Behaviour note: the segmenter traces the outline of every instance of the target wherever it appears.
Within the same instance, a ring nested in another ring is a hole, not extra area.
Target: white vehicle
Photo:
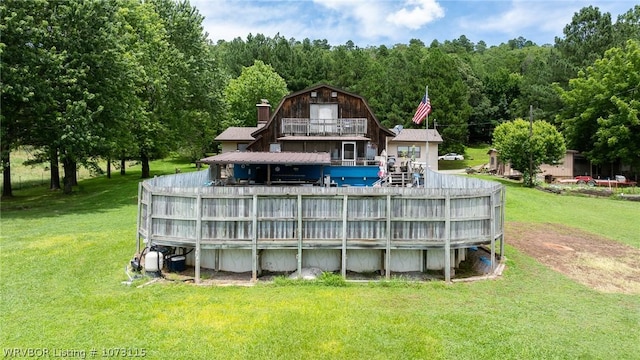
[[[438,157],[438,160],[464,160],[464,156],[456,153],[449,153]]]

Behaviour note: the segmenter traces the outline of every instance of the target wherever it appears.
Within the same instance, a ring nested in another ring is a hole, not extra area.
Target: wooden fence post
[[[303,213],[302,206],[302,195],[298,194],[297,198],[298,207],[297,222],[298,226],[297,237],[297,268],[298,278],[300,279],[302,275],[302,261],[303,229],[303,224],[302,220],[303,216],[302,211]]]
[[[195,262],[195,283],[199,284],[201,280],[200,274],[201,268],[201,250],[202,228],[202,196],[199,190],[198,192],[196,202],[196,233]]]
[[[252,201],[253,199],[252,210],[252,233],[253,231],[252,238],[252,244],[251,248],[252,256],[252,280],[257,281],[257,238],[257,227],[258,229],[257,223],[258,215],[257,217],[258,206],[257,202],[258,198],[257,194],[253,194]]]
[[[342,253],[341,272],[342,276],[346,278],[347,258],[347,227],[348,223],[347,219],[348,209],[348,195],[344,193],[343,198],[343,203],[342,214],[343,218],[342,244]]]
[[[390,268],[391,260],[391,217],[392,213],[391,206],[391,195],[387,193],[386,200],[387,213],[386,216],[386,240],[385,263],[385,278],[388,280],[391,276],[391,272]]]
[[[451,202],[450,195],[446,193],[445,204],[445,231],[444,264],[445,282],[451,282],[451,261],[450,257],[451,227]]]

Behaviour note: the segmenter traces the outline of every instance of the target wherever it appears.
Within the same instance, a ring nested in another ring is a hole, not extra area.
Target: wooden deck
[[[342,274],[346,274],[346,251],[356,249],[379,249],[383,251],[386,276],[390,276],[391,254],[395,250],[416,250],[443,249],[446,255],[454,249],[465,248],[482,244],[490,246],[492,266],[496,265],[496,240],[500,245],[500,254],[504,253],[503,233],[505,193],[502,185],[466,177],[458,177],[429,172],[426,179],[427,187],[413,188],[392,187],[342,188],[287,186],[242,186],[226,187],[206,186],[207,170],[196,173],[175,175],[148,180],[140,184],[139,193],[137,249],[151,244],[195,249],[195,280],[199,282],[201,262],[200,252],[209,249],[251,249],[253,279],[257,278],[258,269],[257,258],[260,251],[265,249],[296,250],[299,271],[302,266],[302,252],[311,249],[337,249],[342,251]],[[451,259],[444,255],[445,280],[450,281]]]

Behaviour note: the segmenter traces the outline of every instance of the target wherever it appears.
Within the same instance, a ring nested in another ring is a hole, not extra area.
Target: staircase
[[[412,177],[410,173],[402,172],[394,172],[386,174],[386,176],[376,181],[373,185],[375,187],[407,187],[412,185]]]
[[[404,187],[408,186],[412,184],[412,181],[411,174],[406,172],[392,172],[394,173],[389,173],[389,182],[388,186],[399,187]]]

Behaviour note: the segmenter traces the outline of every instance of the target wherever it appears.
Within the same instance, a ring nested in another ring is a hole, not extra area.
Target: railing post
[[[504,258],[504,253],[505,249],[504,245],[504,234],[505,220],[506,192],[506,188],[501,185],[500,193],[501,201],[501,223],[500,230],[501,234],[500,249],[500,256]]]
[[[140,229],[141,223],[140,218],[142,214],[141,208],[142,210],[143,194],[143,189],[142,182],[140,182],[138,188],[138,208],[136,226],[136,250],[137,254],[141,254],[140,233]]]
[[[450,257],[451,225],[451,201],[449,193],[447,194],[445,200],[445,231],[444,266],[445,279],[446,283],[451,282],[451,261]]]
[[[303,217],[302,211],[302,195],[298,193],[297,198],[298,207],[297,222],[298,226],[297,237],[298,244],[297,255],[297,270],[298,278],[302,278],[302,252],[303,230],[302,215]]]
[[[257,194],[253,194],[252,215],[252,244],[251,248],[252,256],[252,280],[257,282],[257,265],[258,267],[257,260],[257,219],[258,203],[257,205],[258,198]]]
[[[202,196],[198,190],[196,202],[196,237],[195,260],[195,283],[199,284],[201,280],[200,276],[201,264],[201,250],[202,228]]]
[[[153,186],[149,186],[148,192],[147,215],[147,221],[146,225],[147,229],[147,243],[146,245],[150,247],[151,246],[152,238],[152,233],[153,225],[152,227],[153,217],[153,192],[154,188]]]
[[[343,220],[342,246],[342,254],[341,271],[341,275],[346,278],[347,260],[347,229],[348,223],[347,219],[348,201],[348,195],[344,193],[343,200],[343,206],[342,210]]]
[[[494,272],[496,267],[495,239],[496,237],[496,218],[495,213],[496,209],[495,202],[495,196],[496,196],[495,192],[491,192],[490,197],[490,226],[491,234],[490,253],[491,251],[490,257],[490,261],[491,271]]]
[[[391,215],[392,211],[391,210],[391,195],[387,194],[386,204],[387,208],[386,221],[386,240],[385,263],[385,278],[390,280],[391,274],[390,266],[391,262]]]

